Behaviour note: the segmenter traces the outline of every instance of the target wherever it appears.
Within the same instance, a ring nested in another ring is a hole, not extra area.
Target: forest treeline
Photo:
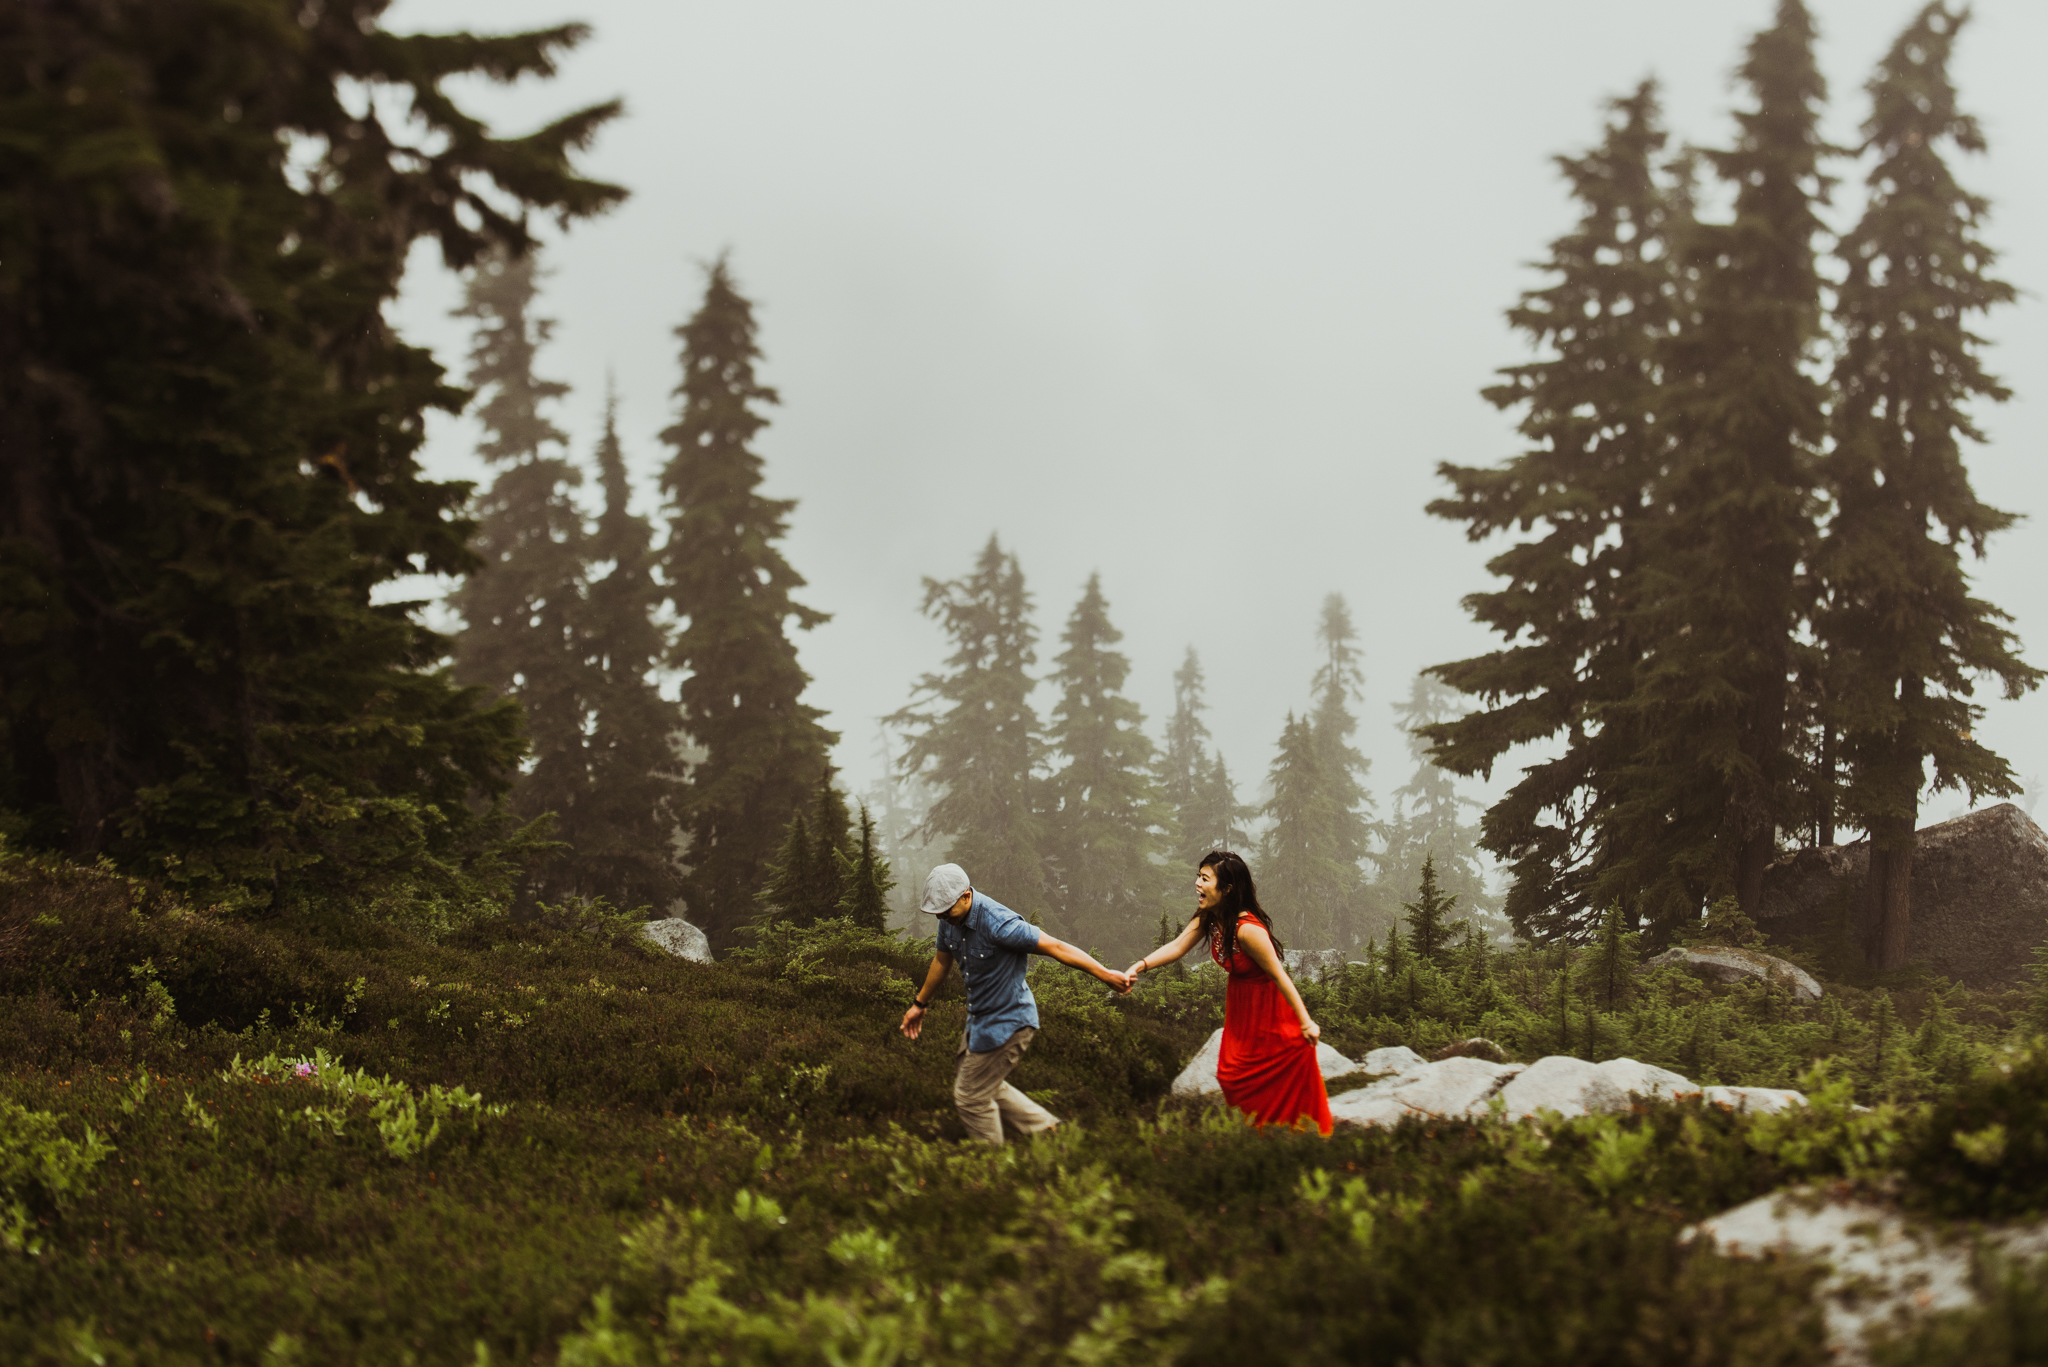
[[[950,648],[887,723],[896,748],[891,781],[861,796],[836,787],[826,717],[807,702],[795,634],[822,622],[781,548],[794,502],[766,497],[756,440],[773,405],[752,305],[723,259],[677,332],[678,378],[651,515],[637,512],[614,404],[587,462],[550,417],[566,388],[543,377],[536,214],[566,227],[625,198],[574,164],[618,106],[592,105],[521,137],[498,136],[446,95],[450,79],[550,77],[582,26],[495,37],[390,34],[371,2],[229,7],[174,3],[19,7],[0,22],[13,139],[0,146],[0,641],[0,832],[11,843],[107,860],[196,900],[259,916],[330,907],[437,931],[504,905],[681,908],[725,948],[761,926],[843,916],[879,928],[905,863],[950,853],[1001,898],[1083,944],[1126,949],[1184,908],[1187,863],[1218,843],[1250,848],[1285,939],[1300,948],[1359,947],[1396,925],[1427,861],[1465,913],[1489,909],[1480,846],[1510,867],[1506,916],[1525,938],[1586,940],[1613,918],[1665,942],[1727,896],[1755,911],[1765,867],[1787,844],[1867,830],[1877,848],[1864,943],[1876,967],[1898,966],[1922,780],[1983,796],[2014,792],[2009,766],[1972,737],[1982,679],[2015,696],[2039,683],[1996,608],[1971,595],[1964,563],[2013,518],[1976,500],[1963,463],[1975,404],[2006,397],[1983,367],[1973,319],[2012,296],[1981,237],[1986,205],[1955,182],[1947,158],[1984,148],[1946,73],[1961,15],[1928,5],[1877,68],[1861,147],[1827,146],[1810,16],[1786,0],[1739,70],[1748,97],[1728,148],[1672,150],[1650,84],[1615,103],[1600,143],[1558,163],[1584,214],[1508,317],[1535,350],[1486,395],[1518,416],[1528,449],[1497,466],[1443,465],[1452,492],[1430,510],[1508,545],[1490,564],[1503,583],[1466,601],[1502,648],[1434,669],[1396,710],[1417,768],[1382,809],[1355,744],[1363,660],[1350,604],[1330,595],[1316,624],[1318,665],[1251,802],[1208,734],[1201,660],[1190,646],[1157,741],[1133,701],[1105,586],[1090,578],[1044,664],[1023,568],[996,536],[957,576],[927,579],[921,605]],[[462,388],[384,321],[411,246],[426,239],[464,276],[473,337]],[[491,480],[480,490],[423,476],[425,413],[473,407]],[[460,631],[438,635],[384,586],[418,572],[455,576]],[[1453,779],[1537,757],[1474,829]],[[1830,234],[1831,168],[1854,159],[1868,183],[1860,219]]]
[[[588,462],[573,460],[549,413],[568,388],[538,373],[552,324],[540,315],[537,255],[492,257],[472,270],[459,316],[475,320],[467,377],[495,478],[474,502],[481,565],[449,599],[464,624],[451,638],[455,678],[523,705],[530,754],[507,799],[516,818],[552,822],[525,891],[539,905],[602,897],[616,907],[680,905],[723,947],[773,924],[801,927],[842,915],[880,930],[889,920],[894,871],[954,857],[1005,902],[1080,942],[1136,954],[1187,901],[1188,871],[1212,847],[1258,848],[1268,892],[1303,945],[1358,946],[1393,926],[1428,857],[1469,910],[1493,905],[1452,778],[1422,758],[1383,821],[1364,783],[1368,764],[1351,742],[1362,685],[1359,633],[1341,596],[1324,601],[1308,707],[1287,719],[1268,775],[1269,801],[1247,804],[1207,728],[1204,671],[1192,645],[1174,676],[1175,708],[1156,743],[1127,688],[1130,672],[1099,576],[1089,578],[1042,673],[1034,601],[1017,558],[993,536],[963,575],[925,580],[921,606],[951,647],[941,669],[915,681],[910,703],[883,723],[898,747],[889,776],[852,801],[826,761],[836,737],[806,705],[791,635],[824,619],[793,596],[803,583],[777,550],[794,504],[762,496],[763,462],[752,446],[778,396],[754,376],[760,351],[752,309],[724,259],[710,265],[701,305],[679,332],[678,422],[666,430],[656,518],[636,515],[613,411]],[[1453,715],[1449,689],[1419,677],[1398,718],[1404,729]]]

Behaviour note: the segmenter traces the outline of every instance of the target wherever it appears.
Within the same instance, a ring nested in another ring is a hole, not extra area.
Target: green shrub
[[[1955,1216],[1994,1219],[2048,1211],[2048,1048],[2037,1045],[2012,1051],[1964,1085],[1935,1101],[1926,1109],[1908,1145],[1902,1165],[1914,1200],[1928,1209]]]
[[[0,1099],[0,1248],[16,1253],[38,1254],[44,1245],[37,1224],[66,1204],[109,1150],[90,1127],[85,1127],[80,1141],[65,1138],[57,1115],[28,1109],[10,1100]]]

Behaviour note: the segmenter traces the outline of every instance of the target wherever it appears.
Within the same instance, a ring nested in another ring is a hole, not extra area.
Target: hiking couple
[[[1010,1084],[1007,1078],[1035,1037],[1040,1019],[1026,977],[1027,955],[1038,952],[1086,972],[1125,994],[1139,974],[1175,961],[1206,940],[1211,956],[1229,974],[1224,1032],[1217,1073],[1226,1100],[1261,1124],[1293,1125],[1306,1118],[1327,1136],[1333,1124],[1315,1050],[1320,1033],[1281,962],[1269,915],[1259,905],[1250,871],[1239,854],[1216,850],[1203,859],[1196,880],[1197,914],[1177,937],[1118,973],[1083,951],[1039,931],[1018,914],[975,889],[959,864],[941,864],[927,876],[920,910],[939,918],[936,951],[923,983],[905,1013],[900,1028],[906,1037],[917,1040],[933,997],[957,961],[966,987],[968,1022],[956,1052],[955,1103],[972,1139],[1000,1146],[1005,1122],[1020,1135],[1055,1129],[1061,1120]]]

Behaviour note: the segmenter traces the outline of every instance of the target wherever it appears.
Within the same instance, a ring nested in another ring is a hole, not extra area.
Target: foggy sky
[[[1771,0],[1481,0],[1425,6],[1348,3],[678,3],[660,0],[399,0],[391,28],[500,30],[586,18],[597,31],[556,82],[458,91],[501,132],[523,132],[579,104],[620,95],[629,107],[584,164],[635,192],[625,207],[550,246],[541,312],[560,321],[539,369],[576,387],[554,417],[589,458],[608,370],[621,388],[621,436],[644,492],[663,459],[680,323],[701,298],[702,263],[723,250],[759,311],[766,378],[785,400],[760,442],[771,494],[800,499],[784,552],[810,583],[801,599],[834,617],[798,644],[855,791],[879,774],[876,719],[904,704],[915,676],[940,666],[946,643],[917,611],[921,575],[960,575],[992,531],[1018,553],[1038,606],[1043,669],[1089,572],[1099,571],[1155,739],[1184,647],[1197,644],[1209,677],[1211,727],[1247,798],[1256,796],[1286,712],[1306,704],[1316,615],[1326,592],[1345,593],[1366,640],[1360,738],[1382,813],[1409,766],[1390,711],[1418,668],[1491,648],[1458,599],[1495,584],[1458,526],[1425,516],[1438,460],[1489,464],[1517,450],[1511,423],[1477,396],[1496,368],[1525,358],[1501,312],[1540,277],[1526,266],[1576,217],[1550,159],[1598,139],[1603,100],[1656,75],[1674,138],[1720,146],[1732,138],[1730,77],[1748,35],[1771,19]],[[1991,364],[2017,398],[1982,415],[1991,442],[1971,460],[1980,495],[2034,520],[1993,543],[1979,591],[2014,614],[2033,663],[2047,663],[2048,477],[2036,459],[2047,425],[2048,81],[2048,5],[1987,0],[1964,35],[1953,74],[1993,148],[1957,167],[1965,184],[1995,199],[1990,239],[2024,298],[1990,320]],[[1849,143],[1867,108],[1861,85],[1918,0],[1816,2],[1835,141]],[[394,318],[460,377],[467,327],[447,317],[460,286],[423,250]],[[1982,733],[2025,776],[2048,771],[2048,698],[1993,703]],[[435,420],[426,461],[439,477],[484,478],[467,420]],[[1861,175],[1844,162],[1832,227],[1851,223]],[[1961,809],[1943,795],[1926,817]]]

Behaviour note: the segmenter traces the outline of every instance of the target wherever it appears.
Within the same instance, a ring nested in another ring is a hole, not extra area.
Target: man
[[[973,1139],[1002,1146],[1004,1120],[1018,1133],[1032,1134],[1055,1128],[1061,1121],[1006,1081],[1035,1036],[1039,1022],[1036,1004],[1025,977],[1027,954],[1041,953],[1096,976],[1122,993],[1130,988],[1129,975],[1108,969],[1085,952],[1041,933],[1021,916],[973,889],[962,867],[949,863],[933,868],[924,887],[920,909],[939,918],[936,951],[923,984],[902,1019],[901,1032],[913,1041],[919,1037],[929,1002],[957,960],[966,988],[968,1022],[957,1051],[956,1106]]]

